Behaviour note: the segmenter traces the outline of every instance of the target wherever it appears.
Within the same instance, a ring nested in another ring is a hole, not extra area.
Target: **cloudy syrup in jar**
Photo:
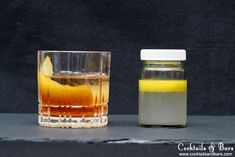
[[[183,61],[186,60],[186,55],[185,50],[163,50],[159,49],[151,50],[147,49],[141,51],[141,58],[143,65],[141,76],[139,83],[139,124],[142,126],[162,126],[185,127],[186,125],[187,97],[187,80],[185,80],[183,64]]]

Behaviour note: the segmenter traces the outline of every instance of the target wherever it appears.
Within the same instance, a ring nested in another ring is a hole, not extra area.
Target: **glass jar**
[[[185,78],[184,62],[186,61],[186,51],[181,49],[141,49],[141,55],[142,67],[141,76],[139,82],[139,124],[142,126],[167,126],[186,127],[187,96],[187,81]]]

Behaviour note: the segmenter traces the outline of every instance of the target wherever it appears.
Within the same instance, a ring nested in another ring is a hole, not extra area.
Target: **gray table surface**
[[[0,113],[0,140],[9,141],[20,140],[41,142],[39,141],[70,141],[90,143],[145,143],[149,144],[154,143],[168,143],[191,142],[221,142],[233,144],[235,143],[235,116],[188,116],[188,122],[186,128],[147,128],[139,127],[137,120],[137,115],[109,115],[109,125],[103,128],[89,129],[73,129],[51,128],[42,127],[38,125],[37,120],[37,114],[10,114]]]

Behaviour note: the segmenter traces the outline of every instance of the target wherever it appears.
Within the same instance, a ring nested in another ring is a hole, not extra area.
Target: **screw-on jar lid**
[[[143,60],[163,60],[172,61],[170,60],[177,61],[181,61],[186,60],[186,50],[182,49],[143,49],[142,48],[141,53],[140,59]]]

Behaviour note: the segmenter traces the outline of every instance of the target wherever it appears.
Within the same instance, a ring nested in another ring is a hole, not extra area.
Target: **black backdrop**
[[[110,113],[137,113],[138,107],[138,80],[140,64],[139,59],[139,52],[141,48],[183,48],[187,50],[187,75],[189,84],[188,87],[188,114],[235,114],[235,1],[228,0],[136,0],[36,0],[0,0],[0,102],[0,112],[37,112],[36,56],[37,49],[64,50],[108,50],[112,51],[111,85],[109,109]]]

